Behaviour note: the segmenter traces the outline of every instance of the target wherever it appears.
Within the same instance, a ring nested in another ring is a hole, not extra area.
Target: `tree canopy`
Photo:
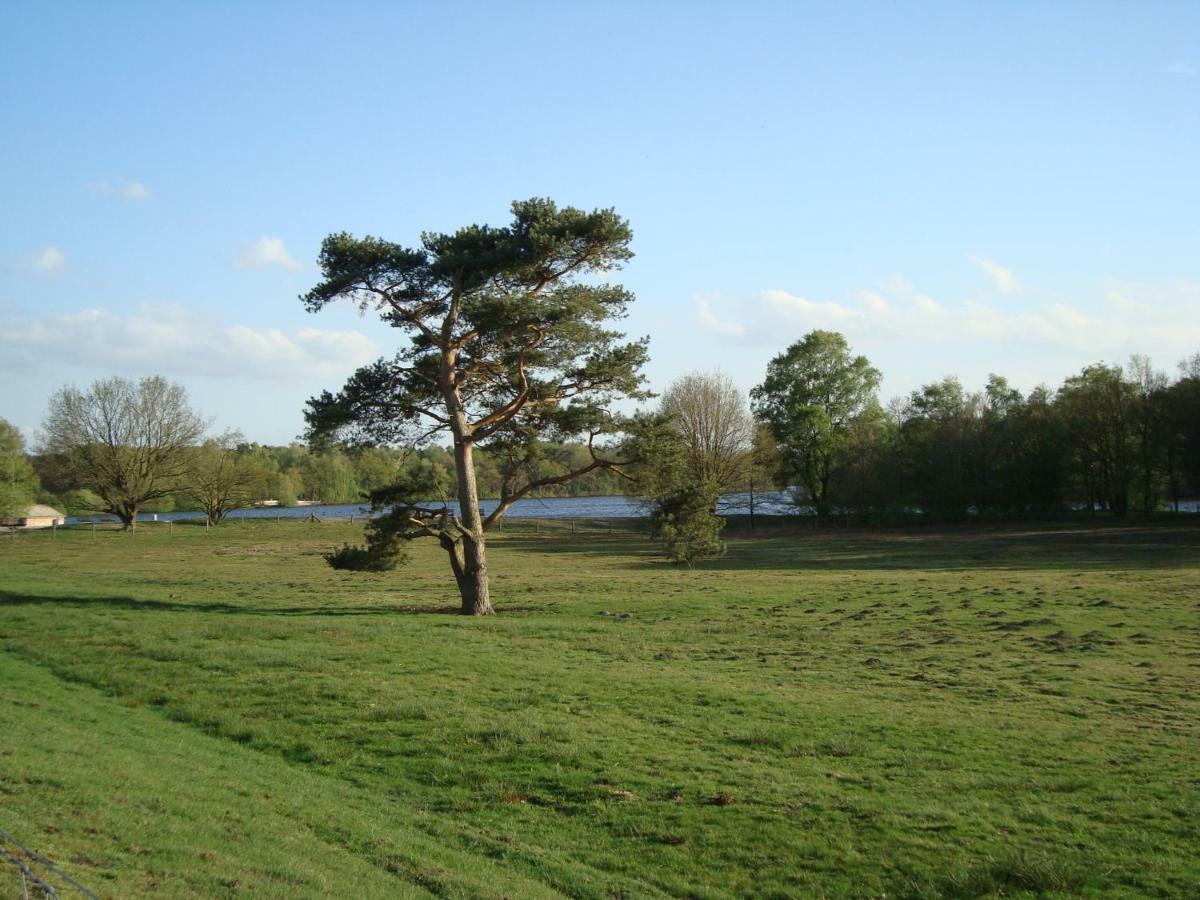
[[[397,354],[359,369],[338,393],[325,392],[309,402],[306,414],[311,439],[363,444],[419,444],[447,432],[453,440],[458,511],[429,502],[419,481],[377,495],[391,510],[395,530],[406,539],[434,536],[447,551],[466,613],[492,613],[485,555],[485,532],[521,497],[541,486],[563,483],[586,472],[616,464],[602,454],[599,442],[621,427],[612,411],[618,399],[646,397],[640,370],[647,357],[646,340],[628,341],[611,326],[634,298],[626,289],[599,279],[631,258],[629,224],[609,208],[586,212],[537,198],[512,204],[512,222],[504,227],[470,225],[451,234],[425,233],[415,249],[376,238],[337,233],[325,238],[320,255],[323,281],[301,298],[312,313],[335,301],[346,300],[373,311],[408,338]],[[501,494],[497,508],[485,517],[480,510],[473,451],[484,446],[501,461]],[[573,469],[547,474],[541,468],[545,440],[586,439],[590,458]]]
[[[844,461],[843,451],[849,442],[854,427],[864,419],[880,413],[876,393],[882,377],[864,356],[852,356],[845,338],[837,332],[813,330],[768,363],[765,381],[752,391],[753,407],[756,416],[770,425],[789,474],[799,479],[821,517],[829,513],[829,485],[838,465]]]
[[[120,376],[97,380],[86,392],[66,385],[53,395],[43,427],[42,451],[60,455],[76,486],[92,490],[100,499],[99,510],[117,515],[126,528],[135,528],[138,509],[147,502],[173,493],[182,487],[179,479],[188,471],[191,449],[205,431],[206,421],[190,408],[184,388],[156,375],[135,381]]]

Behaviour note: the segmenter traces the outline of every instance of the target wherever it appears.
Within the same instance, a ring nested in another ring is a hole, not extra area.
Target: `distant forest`
[[[364,502],[368,492],[390,485],[407,470],[420,467],[432,471],[449,492],[453,481],[453,455],[448,449],[436,446],[419,449],[366,448],[352,451],[336,448],[316,451],[299,442],[284,446],[265,446],[254,443],[239,443],[234,450],[239,458],[256,463],[261,475],[261,500],[275,500],[282,506],[295,506],[300,500],[326,504]],[[75,489],[70,475],[54,455],[31,456],[32,465],[41,482],[40,500],[66,507],[68,511],[90,511],[95,502]],[[611,495],[622,493],[622,477],[609,471],[598,470],[563,485],[545,489],[538,497]],[[584,464],[591,458],[584,444],[563,444],[545,446],[539,465],[549,473]],[[501,476],[495,459],[483,449],[476,454],[481,494],[487,498],[499,496]],[[192,509],[196,506],[184,492],[148,502],[142,511],[150,513]]]
[[[1180,501],[1200,499],[1200,353],[1181,362],[1175,376],[1154,369],[1145,357],[1134,357],[1126,367],[1095,363],[1054,389],[1042,386],[1025,395],[995,375],[981,391],[969,391],[951,376],[884,405],[874,398],[833,429],[818,416],[796,419],[813,434],[792,435],[792,452],[779,452],[787,437],[761,425],[753,446],[743,448],[745,463],[721,491],[790,489],[798,508],[811,504],[802,473],[818,453],[828,468],[822,515],[872,524],[1036,519],[1088,511],[1123,517],[1179,508]],[[300,443],[279,447],[238,441],[209,449],[219,459],[232,457],[253,471],[252,497],[290,507],[300,502],[352,503],[418,469],[426,470],[447,501],[454,499],[453,455],[447,448],[311,448]],[[98,499],[74,483],[62,455],[21,453],[19,435],[8,425],[10,452],[32,464],[30,495],[72,513],[96,509]],[[586,444],[541,444],[522,461],[540,478],[580,467],[590,459]],[[560,485],[544,488],[536,496],[595,496],[628,493],[631,484],[614,471],[599,469]],[[475,456],[481,496],[499,496],[504,456],[481,447]],[[195,496],[182,481],[177,492],[146,503],[143,512],[197,509]]]
[[[1200,354],[1182,363],[1176,379],[1153,369],[1145,358],[1134,357],[1128,367],[1096,364],[1067,379],[1056,391],[1042,386],[1023,396],[1002,377],[992,376],[983,391],[969,392],[954,377],[930,384],[854,423],[832,471],[829,501],[864,520],[880,522],[919,515],[924,519],[951,522],[972,518],[1003,520],[1054,517],[1071,511],[1088,510],[1123,516],[1178,508],[1180,501],[1200,498]]]

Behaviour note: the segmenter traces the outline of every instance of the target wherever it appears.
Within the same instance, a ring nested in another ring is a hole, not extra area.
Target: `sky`
[[[234,427],[260,443],[287,443],[302,433],[306,398],[339,387],[356,368],[395,350],[403,336],[345,305],[308,315],[297,298],[317,283],[320,240],[339,230],[415,245],[421,232],[508,222],[511,201],[540,195],[577,208],[613,207],[633,225],[635,257],[619,275],[637,297],[624,329],[651,338],[650,388],[660,390],[685,372],[722,370],[747,390],[762,380],[768,360],[815,327],[839,331],[884,374],[884,401],[953,374],[974,390],[996,372],[1024,390],[1061,381],[1092,362],[1120,363],[1139,352],[1167,371],[1200,348],[1200,3],[1175,3],[351,3],[68,3],[11,1],[0,6],[0,413],[33,440],[56,389],[110,375],[162,375],[181,383],[216,431]]]

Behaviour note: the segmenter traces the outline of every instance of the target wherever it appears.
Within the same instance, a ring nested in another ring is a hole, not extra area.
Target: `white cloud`
[[[30,263],[32,269],[45,274],[52,274],[64,268],[66,263],[66,257],[62,250],[55,246],[49,244],[32,256]]]
[[[746,333],[746,326],[740,323],[723,321],[712,312],[710,298],[706,296],[699,296],[695,298],[698,308],[697,319],[703,329],[714,334],[724,336],[743,337]]]
[[[151,194],[149,187],[142,182],[130,180],[122,180],[120,181],[106,181],[94,182],[88,186],[91,191],[99,195],[115,197],[124,200],[136,202],[142,202],[148,200]]]
[[[8,263],[9,267],[17,270],[36,273],[45,276],[51,276],[63,270],[67,262],[65,253],[55,245],[46,245],[38,250],[11,258]]]
[[[978,255],[973,255],[968,258],[994,283],[998,290],[1005,294],[1017,294],[1022,291],[1022,287],[1012,270],[994,261]]]
[[[250,269],[264,268],[270,266],[279,266],[293,271],[302,268],[301,264],[289,255],[282,239],[275,237],[263,237],[250,244],[243,247],[237,258],[236,264],[239,268]]]
[[[743,345],[778,347],[790,343],[813,329],[837,330],[853,341],[868,341],[895,348],[908,345],[916,355],[936,346],[981,356],[998,352],[984,348],[1000,343],[1008,357],[1025,350],[1036,357],[1068,358],[1081,364],[1101,360],[1120,361],[1133,353],[1145,353],[1162,360],[1164,366],[1200,349],[1200,282],[1177,281],[1169,284],[1137,284],[1108,280],[1087,304],[994,305],[976,300],[953,303],[941,302],[919,292],[904,279],[891,279],[891,288],[858,291],[858,306],[813,301],[776,289],[738,300],[705,299],[699,322],[707,331],[736,339]]]
[[[9,316],[0,338],[0,367],[15,371],[69,364],[112,371],[160,373],[169,376],[196,375],[267,380],[291,380],[305,376],[343,377],[377,356],[376,343],[359,332],[304,328],[290,334],[278,329],[222,324],[215,319],[170,306],[145,306],[128,316],[100,309],[38,317]]]
[[[863,314],[859,311],[834,302],[815,302],[779,289],[767,289],[762,295],[768,305],[778,313],[791,319],[798,319],[830,325],[842,325],[855,322],[863,318]]]
[[[936,300],[924,295],[918,295],[913,298],[913,303],[917,310],[928,315],[940,315],[944,313],[944,308]]]
[[[1200,68],[1193,64],[1185,61],[1180,60],[1172,63],[1167,67],[1167,71],[1172,74],[1194,77],[1200,74]]]
[[[699,307],[697,322],[705,331],[724,337],[731,337],[747,343],[773,345],[778,344],[780,334],[802,334],[813,329],[835,330],[849,333],[861,331],[868,319],[862,310],[834,302],[816,302],[780,289],[769,289],[749,298],[726,302],[713,295],[696,298]],[[728,310],[719,315],[714,308],[719,305]]]
[[[878,315],[882,315],[887,314],[893,311],[893,307],[883,295],[876,291],[864,290],[859,292],[859,296],[863,304],[870,313]]]

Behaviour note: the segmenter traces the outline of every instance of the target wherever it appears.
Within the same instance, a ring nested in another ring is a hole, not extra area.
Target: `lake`
[[[638,518],[646,515],[646,507],[638,501],[622,496],[543,498],[526,498],[516,501],[506,514],[506,518],[531,519]],[[369,515],[369,507],[361,503],[350,504],[332,504],[289,507],[268,507],[237,510],[230,514],[230,518],[306,518],[313,514],[318,518],[345,518]],[[794,512],[784,492],[755,494],[755,514],[776,515]],[[722,498],[719,511],[723,514],[749,513],[749,494],[730,494]],[[197,511],[139,514],[138,521],[173,521],[203,519],[204,513]],[[117,521],[112,515],[68,516],[68,524],[96,521]],[[485,516],[494,510],[499,502],[495,500],[483,500],[480,505]]]
[[[524,498],[513,504],[505,517],[517,519],[575,519],[638,518],[648,515],[645,505],[636,500],[621,496],[542,498]],[[269,507],[238,510],[230,514],[230,518],[306,518],[313,514],[318,518],[343,518],[368,516],[369,510],[365,503],[331,504],[291,507]],[[764,492],[755,495],[755,513],[763,515],[804,515],[813,512],[810,508],[792,506],[788,492]],[[749,513],[749,494],[738,493],[722,496],[717,512],[723,515],[742,515]],[[137,521],[172,521],[202,519],[203,513],[196,511],[140,514]],[[96,521],[117,521],[112,515],[69,516],[66,523],[75,524]],[[1189,500],[1180,503],[1180,512],[1200,513],[1200,500]],[[485,515],[496,509],[498,500],[483,500],[480,505]]]

